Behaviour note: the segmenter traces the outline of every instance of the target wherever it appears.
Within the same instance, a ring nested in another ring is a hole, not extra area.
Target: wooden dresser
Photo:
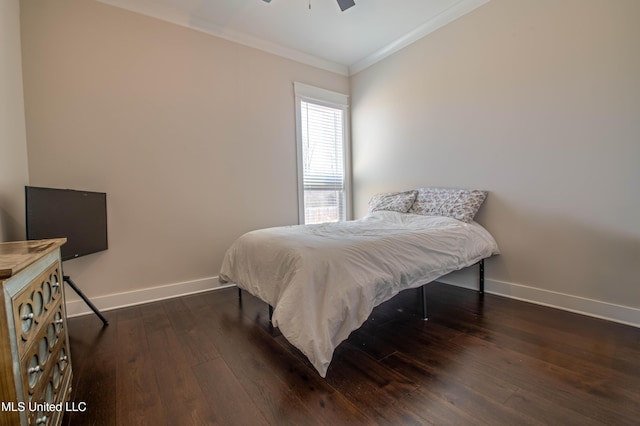
[[[67,241],[63,238],[58,239],[4,243],[0,243],[0,404],[0,425],[57,425],[61,423],[70,392],[72,372],[67,331],[63,279],[59,248]]]

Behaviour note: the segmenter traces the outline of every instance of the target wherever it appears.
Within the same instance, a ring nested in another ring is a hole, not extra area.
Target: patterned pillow
[[[393,192],[377,194],[372,197],[369,203],[369,213],[376,211],[383,210],[407,213],[416,199],[418,191],[414,190],[399,192]]]
[[[416,199],[409,212],[411,213],[429,216],[441,216],[450,217],[467,223],[471,222],[486,198],[488,192],[479,190],[436,188],[419,188]]]

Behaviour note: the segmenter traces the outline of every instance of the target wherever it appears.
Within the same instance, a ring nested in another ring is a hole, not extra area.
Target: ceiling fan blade
[[[353,0],[337,0],[338,3],[341,10],[342,11],[344,11],[355,5],[355,1]],[[264,2],[269,3],[272,1],[270,0],[263,0]]]
[[[344,11],[355,5],[355,1],[353,0],[337,0],[338,3],[341,10],[342,11]]]

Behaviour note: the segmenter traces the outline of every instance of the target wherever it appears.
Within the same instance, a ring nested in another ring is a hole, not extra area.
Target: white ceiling
[[[446,24],[480,6],[490,0],[355,0],[356,5],[342,12],[335,0],[273,0],[269,3],[259,0],[98,0],[98,1],[202,31],[321,68],[347,75],[356,73]]]

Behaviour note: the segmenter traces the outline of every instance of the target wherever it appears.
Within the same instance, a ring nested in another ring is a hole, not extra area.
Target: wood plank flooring
[[[433,282],[427,288],[430,321],[420,320],[418,291],[408,290],[375,309],[368,321],[337,349],[325,380],[319,377],[309,363],[269,322],[267,305],[245,292],[240,304],[235,287],[105,313],[111,324],[103,329],[100,320],[93,315],[69,319],[69,329],[74,378],[71,402],[85,402],[87,411],[65,413],[64,425],[410,425],[470,425],[477,424],[500,425],[552,424],[573,425],[637,425],[640,418],[640,329],[495,296]]]

